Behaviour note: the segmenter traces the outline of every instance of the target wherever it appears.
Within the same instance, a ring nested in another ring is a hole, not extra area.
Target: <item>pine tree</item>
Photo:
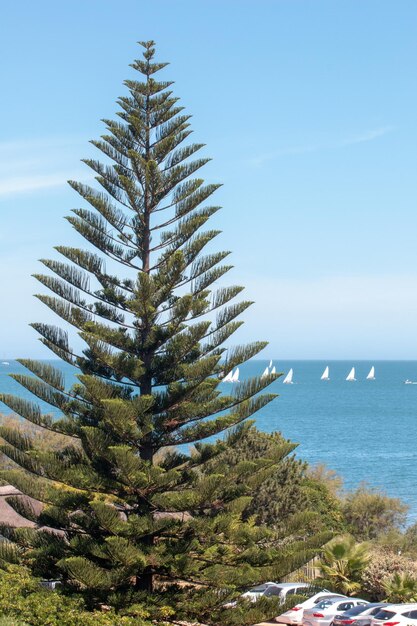
[[[66,331],[44,323],[33,323],[45,347],[79,370],[77,384],[67,391],[61,370],[45,363],[26,359],[20,361],[31,374],[13,376],[27,390],[62,413],[58,420],[42,413],[39,404],[6,394],[0,399],[24,419],[47,430],[68,436],[68,444],[57,450],[38,449],[29,434],[3,425],[0,434],[5,442],[0,449],[22,469],[2,471],[2,478],[44,505],[40,514],[17,498],[10,503],[38,525],[33,529],[0,529],[39,574],[50,577],[62,575],[65,584],[87,591],[94,601],[133,602],[133,591],[147,591],[147,599],[158,596],[163,580],[166,585],[181,580],[204,589],[234,589],[282,574],[305,557],[320,539],[295,546],[285,568],[285,556],[269,530],[242,516],[255,490],[275,469],[282,457],[281,445],[269,447],[267,457],[255,457],[216,471],[206,471],[211,460],[236,444],[251,425],[248,418],[275,398],[271,393],[260,394],[276,377],[248,379],[222,394],[222,378],[233,368],[258,354],[265,342],[225,349],[225,344],[242,323],[239,316],[250,306],[250,301],[234,302],[242,287],[214,287],[232,266],[223,263],[229,252],[204,252],[220,231],[203,228],[219,207],[206,204],[218,187],[194,176],[207,162],[208,158],[191,159],[204,145],[190,142],[190,121],[170,89],[172,82],[158,81],[154,76],[168,64],[154,61],[154,42],[143,42],[143,58],[132,63],[142,80],[126,80],[128,95],[119,98],[118,120],[104,120],[108,132],[92,144],[106,156],[106,164],[94,159],[85,160],[100,187],[69,181],[88,207],[74,209],[68,223],[88,242],[86,250],[58,245],[59,260],[41,260],[49,272],[35,276],[51,293],[36,296],[59,317],[77,330],[85,346],[80,355],[71,347]],[[9,543],[0,556],[5,559],[14,551]],[[194,444],[193,452],[187,452],[187,444]],[[219,603],[217,591],[210,598]]]

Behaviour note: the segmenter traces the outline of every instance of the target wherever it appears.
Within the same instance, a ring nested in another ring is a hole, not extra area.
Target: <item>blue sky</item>
[[[233,250],[233,281],[246,285],[248,297],[255,300],[238,340],[269,339],[264,358],[417,358],[417,178],[415,174],[417,161],[417,2],[401,0],[227,0],[158,2],[93,0],[59,3],[41,0],[35,3],[20,0],[3,8],[0,32],[2,97],[0,101],[0,359],[18,356],[48,356],[27,323],[52,318],[32,296],[39,288],[29,274],[41,270],[37,259],[50,256],[53,245],[81,243],[63,217],[81,202],[65,182],[69,178],[88,179],[89,172],[79,159],[93,153],[87,141],[104,131],[99,119],[114,116],[116,98],[125,92],[121,81],[130,75],[129,63],[138,55],[137,40],[156,39],[159,57],[171,63],[164,76],[176,80],[175,91],[193,117],[194,139],[207,143],[206,153],[214,158],[205,171],[207,180],[224,182],[216,201],[225,207],[213,220],[223,231],[217,245]]]

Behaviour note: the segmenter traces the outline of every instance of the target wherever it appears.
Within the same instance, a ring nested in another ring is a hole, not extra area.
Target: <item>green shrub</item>
[[[0,626],[81,626],[133,626],[150,626],[150,622],[142,620],[140,616],[132,617],[117,615],[113,611],[103,612],[90,612],[86,610],[82,597],[69,597],[58,591],[51,591],[40,586],[39,580],[33,577],[27,569],[19,566],[8,566],[7,570],[0,570]]]

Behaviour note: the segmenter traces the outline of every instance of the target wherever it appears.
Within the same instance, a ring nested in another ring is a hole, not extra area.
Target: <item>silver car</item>
[[[327,591],[317,593],[305,601],[298,604],[279,616],[276,621],[280,623],[288,624],[292,626],[301,626],[304,610],[316,607],[321,602],[328,602],[329,604],[338,600],[348,599],[347,597],[336,593],[332,593]]]
[[[382,609],[389,605],[386,603],[379,602],[381,603],[371,603],[367,605],[359,605],[348,610],[341,614],[336,615],[333,620],[333,626],[370,626],[373,617]]]
[[[303,618],[302,622],[303,626],[330,626],[335,616],[359,605],[366,605],[370,603],[365,600],[354,598],[345,598],[345,599],[332,602],[330,601],[318,603],[314,608],[304,610]]]
[[[246,598],[252,601],[256,601],[261,597],[279,597],[281,605],[288,600],[294,595],[303,595],[307,596],[312,595],[318,591],[319,589],[309,583],[301,583],[303,582],[295,583],[286,582],[280,583],[268,582],[253,588],[242,594],[241,597]]]

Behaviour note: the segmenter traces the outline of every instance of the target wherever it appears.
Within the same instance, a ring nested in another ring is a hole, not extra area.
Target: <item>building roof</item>
[[[17,528],[30,527],[34,528],[38,525],[31,520],[27,519],[13,508],[9,502],[10,498],[17,498],[21,499],[24,506],[30,506],[37,516],[42,510],[43,504],[36,500],[26,495],[11,485],[6,485],[4,486],[0,486],[0,524],[5,524]]]

